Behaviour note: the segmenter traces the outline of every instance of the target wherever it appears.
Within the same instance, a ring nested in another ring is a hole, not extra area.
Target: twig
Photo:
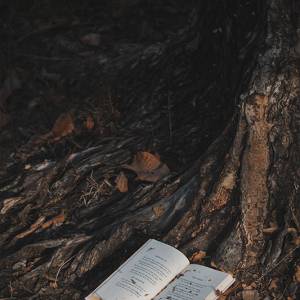
[[[56,274],[55,278],[54,283],[57,284],[58,278],[60,272],[63,267],[64,266],[72,259],[76,256],[74,255],[69,258],[69,259],[64,262],[63,263],[59,268]]]

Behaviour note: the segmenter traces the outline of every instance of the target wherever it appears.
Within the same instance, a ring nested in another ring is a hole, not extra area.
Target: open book
[[[84,299],[89,300],[182,300],[212,300],[217,299],[216,291],[224,292],[235,280],[231,275],[200,265],[190,263],[186,256],[176,249],[168,245],[158,241],[150,239],[108,278],[88,296]]]

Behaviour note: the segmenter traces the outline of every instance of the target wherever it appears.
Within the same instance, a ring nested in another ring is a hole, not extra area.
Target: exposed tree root
[[[36,299],[44,297],[48,299],[80,299],[103,280],[119,264],[149,237],[157,237],[177,247],[191,257],[195,252],[204,251],[208,257],[207,264],[212,259],[218,267],[233,272],[242,282],[253,283],[262,295],[271,294],[266,289],[271,279],[284,267],[289,268],[299,261],[297,245],[293,244],[293,238],[299,234],[300,226],[299,190],[300,178],[299,98],[300,92],[299,72],[296,67],[300,56],[295,52],[291,54],[295,43],[290,37],[295,31],[288,2],[281,0],[272,0],[266,12],[268,30],[255,67],[251,64],[245,72],[251,72],[252,76],[240,103],[225,129],[199,158],[182,171],[172,173],[155,183],[140,183],[135,185],[124,195],[115,188],[114,181],[122,166],[130,161],[134,152],[148,147],[148,140],[135,132],[154,123],[152,130],[163,128],[162,137],[170,136],[172,131],[172,139],[185,136],[176,124],[171,130],[169,119],[163,118],[159,106],[165,102],[158,97],[148,104],[149,95],[139,103],[133,101],[126,104],[134,111],[126,120],[122,137],[104,139],[94,146],[39,168],[23,169],[35,152],[24,154],[26,147],[21,149],[22,155],[13,165],[7,167],[5,178],[1,180],[0,243],[1,254],[0,265],[0,296],[15,299]],[[179,35],[178,40],[170,41],[160,48],[144,49],[144,57],[132,68],[134,75],[141,67],[142,63],[150,66],[149,74],[175,63],[176,59],[183,58],[180,48],[175,46],[193,40],[196,28],[202,22],[198,20]],[[156,95],[172,88],[166,84],[155,81],[151,91]],[[281,281],[290,287],[288,293],[300,293],[293,287],[292,278],[285,270],[286,276]],[[253,52],[255,38],[250,38],[246,48],[239,49],[240,53]],[[147,95],[147,89],[138,89],[138,83],[131,83],[139,96]],[[93,188],[88,184],[91,178],[100,185]],[[238,95],[242,88],[235,86],[235,91]],[[194,127],[184,122],[184,129]],[[120,62],[116,59],[113,63],[118,67]],[[168,56],[171,47],[176,50]],[[175,105],[179,106],[183,103],[178,100]],[[147,115],[145,123],[140,120]],[[167,145],[162,140],[160,147]],[[136,60],[134,56],[129,63]],[[183,146],[179,141],[177,147]]]

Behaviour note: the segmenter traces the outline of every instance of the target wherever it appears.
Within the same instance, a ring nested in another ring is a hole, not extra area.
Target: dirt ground
[[[222,131],[234,113],[236,106],[234,95],[241,91],[248,75],[242,78],[244,63],[235,55],[246,42],[247,33],[256,23],[255,16],[249,14],[249,8],[244,8],[248,19],[244,22],[241,4],[238,25],[232,31],[236,38],[225,52],[221,43],[229,43],[222,29],[224,23],[223,16],[207,8],[206,14],[212,14],[201,23],[203,36],[201,42],[206,44],[204,48],[199,47],[199,37],[191,37],[188,45],[180,40],[180,31],[187,27],[187,20],[192,19],[196,0],[161,0],[157,1],[143,0],[80,1],[68,0],[54,1],[48,0],[0,1],[0,187],[9,180],[3,176],[9,168],[16,168],[15,173],[32,168],[38,168],[64,159],[97,145],[102,141],[135,136],[143,142],[130,145],[132,154],[142,150],[156,153],[175,175],[194,166],[195,162]],[[116,253],[115,262],[104,262],[117,267],[128,254],[125,250]],[[168,61],[168,54],[159,56],[168,47],[173,50]],[[140,183],[128,175],[136,189]],[[88,275],[91,280],[98,268]],[[138,72],[132,71],[139,62]],[[128,249],[134,249],[136,245],[128,245]],[[236,14],[234,6],[230,14]],[[96,286],[97,277],[91,285]],[[14,191],[14,186],[6,190]],[[85,294],[89,289],[85,286]],[[182,55],[181,48],[186,52]]]
[[[0,78],[1,82],[9,86],[6,96],[5,91],[0,99],[1,109],[0,162],[4,161],[22,145],[27,144],[50,131],[60,114],[71,113],[76,125],[75,134],[60,143],[50,143],[44,146],[53,148],[53,156],[57,158],[91,145],[101,138],[118,134],[123,118],[121,113],[118,90],[110,88],[110,80],[104,70],[108,62],[116,57],[125,56],[137,48],[165,40],[181,26],[189,7],[185,5],[181,7],[174,5],[170,1],[169,6],[151,5],[146,0],[142,5],[138,5],[140,1],[129,1],[129,6],[121,1],[43,1],[1,1],[0,6],[1,21]],[[85,125],[88,118],[94,122],[93,128],[88,129]]]

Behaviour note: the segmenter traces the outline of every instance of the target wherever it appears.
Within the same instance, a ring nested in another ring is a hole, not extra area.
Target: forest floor
[[[28,1],[24,3],[15,1],[7,2],[1,1],[0,6],[0,33],[1,37],[0,60],[0,80],[2,84],[0,91],[0,166],[21,146],[27,144],[37,144],[41,138],[47,139],[43,146],[52,148],[53,158],[56,159],[92,145],[102,138],[117,135],[125,112],[121,112],[119,95],[116,89],[111,90],[104,68],[110,60],[121,57],[126,58],[131,52],[148,45],[165,41],[182,27],[190,9],[188,2],[162,4],[153,5],[146,2],[142,5],[137,5],[139,1],[133,1],[132,5],[126,6],[116,1],[110,3],[103,1]],[[53,129],[56,120],[56,134],[66,138],[51,139],[44,136]],[[68,134],[66,126],[74,127]]]
[[[0,1],[0,161],[0,181],[10,162],[27,162],[21,167],[25,170],[34,167],[43,168],[47,165],[94,146],[102,139],[113,139],[124,134],[124,128],[130,130],[130,120],[127,104],[123,97],[127,90],[126,83],[118,82],[109,75],[118,73],[118,69],[110,70],[110,65],[124,67],[136,53],[145,49],[150,52],[152,45],[160,45],[173,38],[185,25],[195,2],[191,0],[171,1],[116,0],[112,1],[73,1],[69,0],[53,1]],[[179,91],[176,98],[180,99],[181,89],[184,96],[198,94],[197,88],[205,90],[204,95],[208,98],[211,93],[213,101],[200,100],[195,104],[193,99],[187,104],[183,98],[174,104],[174,109],[172,114],[169,106],[163,107],[160,115],[165,119],[166,129],[162,134],[149,130],[145,134],[142,128],[148,126],[146,120],[140,131],[132,130],[131,134],[136,134],[148,141],[142,144],[149,146],[138,150],[149,151],[159,155],[172,172],[177,172],[192,165],[208,146],[222,131],[234,112],[234,104],[227,102],[231,95],[221,86],[216,92],[210,92],[219,82],[218,75],[222,70],[222,66],[210,76],[208,64],[215,65],[222,59],[212,57],[216,51],[224,51],[219,49],[210,49],[199,65],[203,64],[203,86],[198,87],[199,77],[182,88],[177,85],[174,89]],[[214,76],[215,86],[205,89],[210,77]],[[225,74],[221,74],[223,86],[228,86]],[[148,85],[148,81],[143,77],[135,79]],[[215,28],[213,34],[218,34],[219,27]],[[140,110],[136,110],[131,116],[136,116]],[[215,97],[219,95],[226,95],[222,98]],[[217,107],[220,99],[222,103]]]

